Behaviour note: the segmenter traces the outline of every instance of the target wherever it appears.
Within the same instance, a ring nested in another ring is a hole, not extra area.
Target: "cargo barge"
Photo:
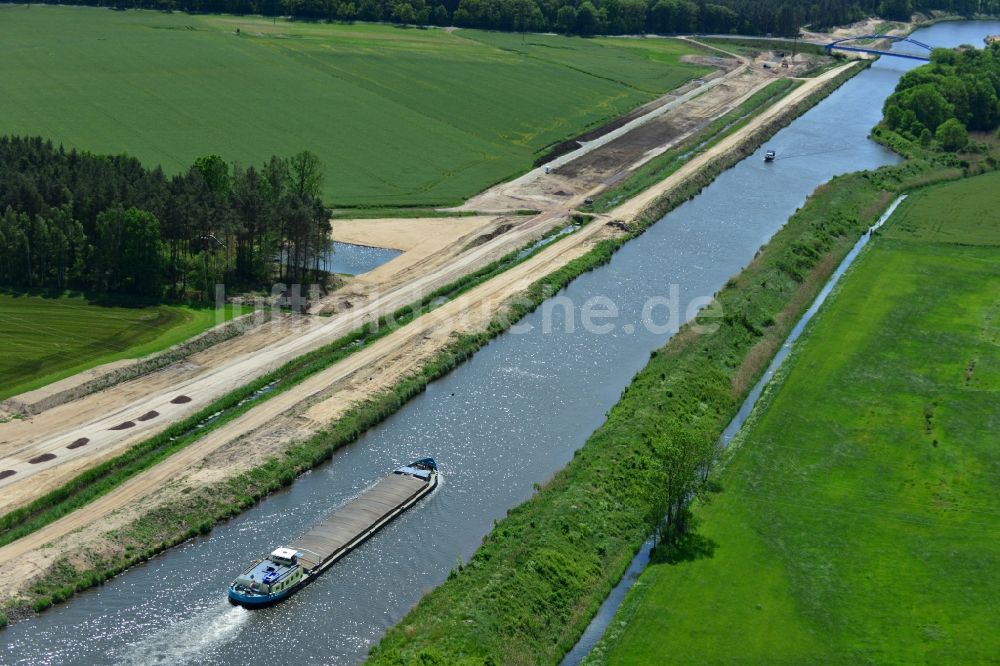
[[[270,555],[251,564],[228,588],[228,597],[231,603],[250,608],[269,606],[287,598],[310,583],[329,567],[435,488],[438,482],[437,465],[433,458],[424,458],[396,470],[334,513],[321,523],[289,544],[275,549]]]

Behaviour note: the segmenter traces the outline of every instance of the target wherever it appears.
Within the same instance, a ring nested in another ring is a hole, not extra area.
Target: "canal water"
[[[815,188],[834,175],[894,162],[898,159],[866,138],[901,73],[912,64],[882,60],[774,137],[767,145],[786,158],[764,165],[761,150],[722,175],[700,195],[678,208],[616,254],[611,263],[580,278],[483,350],[325,464],[237,518],[43,614],[0,632],[0,663],[143,663],[253,664],[309,662],[348,664],[361,661],[373,643],[461,560],[468,560],[494,523],[570,460],[648,357],[693,310],[740,270]],[[273,608],[251,612],[227,605],[224,589],[243,565],[302,532],[401,463],[428,455],[438,459],[444,476],[441,487],[293,598]],[[917,34],[918,39],[939,45],[977,42],[1000,25],[943,24]],[[617,317],[594,317],[610,311],[609,302],[617,308]]]

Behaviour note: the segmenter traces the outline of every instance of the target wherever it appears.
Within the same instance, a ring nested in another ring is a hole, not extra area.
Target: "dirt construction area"
[[[284,315],[160,370],[18,420],[0,423],[0,515],[26,504],[100,462],[201,409],[219,397],[306,352],[333,341],[365,323],[392,312],[563,225],[584,198],[616,181],[653,155],[681,141],[780,75],[728,54],[721,54],[719,75],[701,85],[662,98],[616,128],[589,140],[545,166],[473,198],[463,208],[492,212],[475,216],[408,219],[334,220],[333,237],[339,241],[404,250],[399,257],[311,304],[308,314]],[[720,154],[732,149],[747,135],[842,71],[840,67],[805,83],[712,149],[696,156],[667,179],[525,261],[255,407],[82,508],[17,541],[0,548],[0,562],[12,583],[0,595],[0,605],[26,588],[54,562],[66,556],[84,567],[83,552],[113,553],[117,546],[107,535],[195,487],[218,483],[276,454],[335,419],[355,403],[393,386],[400,378],[415,371],[459,332],[481,330],[510,299],[538,279],[580,256],[600,240],[622,232],[607,221],[632,219],[655,199],[684,182]],[[519,216],[512,212],[527,207],[541,212]]]
[[[644,113],[629,119],[628,123],[595,137],[590,133],[578,138],[576,149],[516,179],[496,186],[472,198],[456,210],[475,211],[503,211],[521,208],[546,209],[568,204],[574,206],[625,179],[635,170],[653,158],[671,149],[722,115],[735,108],[776,78],[798,76],[816,63],[815,56],[800,55],[786,62],[789,67],[781,67],[781,56],[767,51],[752,59],[720,51],[719,56],[700,56],[699,62],[721,68],[719,72],[661,98],[643,108]]]

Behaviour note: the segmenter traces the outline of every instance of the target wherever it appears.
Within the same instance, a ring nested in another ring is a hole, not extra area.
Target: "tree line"
[[[901,78],[895,90],[884,103],[884,125],[907,139],[927,146],[936,141],[938,146],[949,151],[960,150],[968,144],[968,131],[992,131],[1000,127],[1000,43],[995,43],[984,49],[966,47],[955,49],[934,49],[930,63],[908,72]]]
[[[306,20],[349,21],[380,21],[405,24],[470,27],[506,31],[554,31],[566,34],[711,33],[793,36],[806,24],[815,29],[851,23],[874,15],[893,20],[908,20],[914,11],[944,10],[965,15],[1000,13],[1000,0],[65,0],[64,4],[184,11],[194,13],[227,13],[247,15],[284,16]]]
[[[152,297],[188,298],[199,294],[207,298],[213,284],[252,289],[268,285],[273,279],[296,284],[322,279],[329,246],[329,211],[319,198],[323,180],[322,164],[308,150],[288,158],[272,157],[260,167],[229,164],[216,154],[198,159],[187,171],[168,178],[160,168],[146,169],[136,158],[93,154],[57,147],[42,138],[0,137],[0,284],[9,287],[71,289]]]

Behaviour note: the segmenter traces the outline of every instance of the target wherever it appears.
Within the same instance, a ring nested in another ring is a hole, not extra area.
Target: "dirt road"
[[[718,78],[714,78],[678,97],[670,95],[664,97],[645,114],[591,141],[581,143],[580,147],[528,172],[520,177],[500,184],[470,199],[454,210],[467,211],[489,211],[498,212],[531,206],[546,208],[556,203],[549,197],[532,196],[532,192],[536,190],[538,182],[548,180],[546,176],[553,172],[558,172],[561,167],[577,163],[583,158],[591,155],[605,146],[626,136],[633,135],[638,130],[719,86],[746,73],[749,63],[745,58],[738,58],[739,65]]]
[[[704,153],[691,160],[665,180],[637,195],[612,211],[611,216],[622,219],[631,219],[639,214],[667,191],[672,189],[720,155],[727,153],[760,127],[777,117],[788,107],[798,103],[847,70],[854,66],[853,62],[830,70],[815,78],[805,79],[804,83],[775,104],[756,116],[751,122],[739,131],[730,135]]]
[[[127,446],[201,410],[213,400],[311,350],[328,343],[384,315],[390,314],[540,235],[568,213],[564,210],[549,212],[521,222],[510,230],[458,254],[452,261],[441,263],[437,257],[424,256],[422,262],[432,266],[412,279],[381,294],[367,293],[367,302],[331,317],[285,318],[267,327],[254,341],[268,343],[254,346],[250,340],[239,341],[252,349],[240,355],[232,353],[241,345],[228,345],[228,353],[209,366],[181,364],[108,391],[93,394],[25,420],[0,424],[0,469],[16,472],[0,480],[0,514],[12,510],[73,477],[79,470],[124,450]]]

